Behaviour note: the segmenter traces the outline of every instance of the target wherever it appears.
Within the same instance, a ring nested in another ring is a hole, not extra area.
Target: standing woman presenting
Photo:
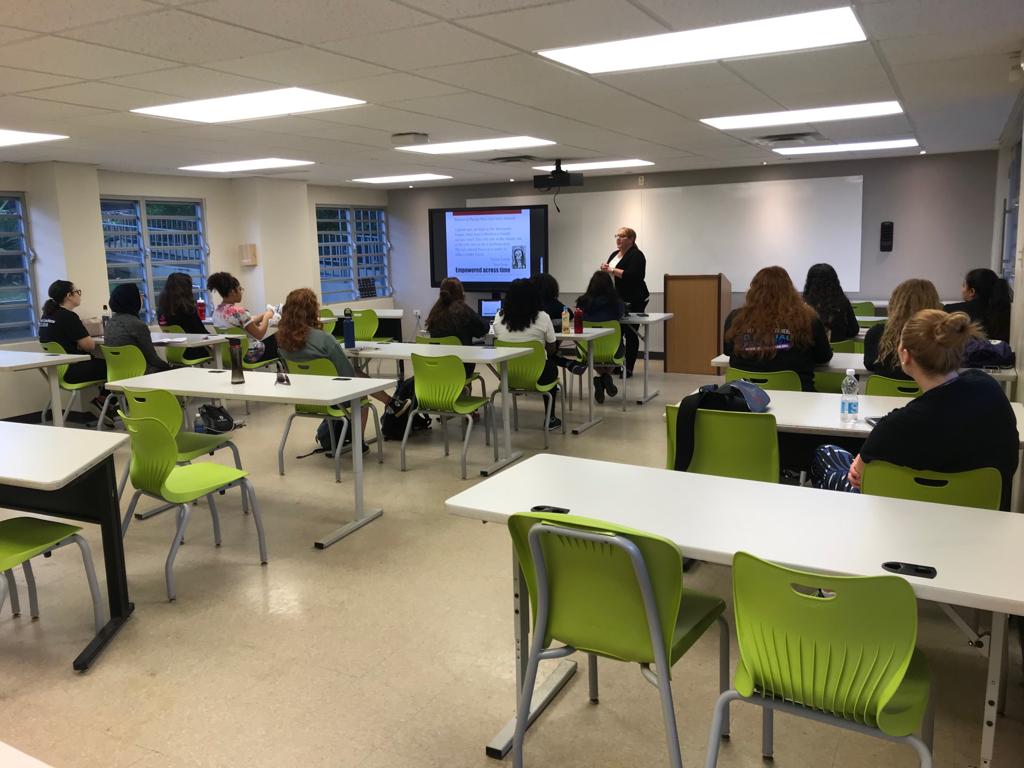
[[[609,273],[613,278],[616,289],[628,312],[643,312],[648,302],[650,294],[645,282],[646,259],[643,253],[636,245],[636,231],[627,227],[621,227],[615,235],[617,250],[613,252],[601,266],[601,270]],[[639,348],[639,338],[633,326],[622,324],[625,347],[626,375],[631,378]]]

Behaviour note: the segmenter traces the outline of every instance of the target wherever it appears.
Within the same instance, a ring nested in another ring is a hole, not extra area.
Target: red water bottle
[[[583,310],[579,307],[575,307],[573,326],[574,324],[573,334],[582,334],[583,330]]]
[[[196,307],[198,316],[201,321],[205,321],[206,317],[206,305],[204,300],[201,298],[196,301]]]

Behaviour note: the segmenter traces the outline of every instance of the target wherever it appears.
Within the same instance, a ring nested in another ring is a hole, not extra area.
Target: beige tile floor
[[[457,454],[444,459],[440,433],[417,435],[410,448],[408,473],[398,472],[398,443],[387,443],[384,465],[367,462],[366,500],[385,509],[385,517],[326,551],[314,550],[312,541],[349,517],[352,499],[347,467],[341,485],[334,484],[331,463],[323,457],[292,458],[312,448],[313,421],[299,421],[289,445],[286,477],[276,473],[276,448],[286,415],[284,407],[255,405],[237,441],[263,505],[271,562],[260,568],[253,522],[241,514],[237,493],[221,500],[224,546],[216,550],[206,509],[197,507],[176,567],[178,602],[165,599],[163,565],[174,523],[169,515],[133,523],[126,540],[128,577],[137,612],[90,672],[76,675],[70,662],[91,636],[91,610],[79,558],[67,549],[38,564],[42,620],[0,616],[0,739],[60,768],[193,768],[203,766],[376,768],[497,765],[484,756],[484,745],[514,710],[509,542],[503,529],[445,515],[443,500],[479,479],[459,480]],[[526,741],[528,766],[658,766],[667,764],[657,694],[633,666],[603,663],[601,705],[588,703],[585,674],[576,676]],[[929,655],[938,694],[936,767],[969,766],[978,762],[985,661],[931,605],[922,605],[920,643]],[[606,421],[580,437],[552,435],[553,452],[647,465],[662,465],[664,453],[662,406],[708,378],[655,374],[662,396],[645,407],[619,411],[617,398],[597,408]],[[915,766],[910,750],[781,715],[777,719],[776,766]],[[713,632],[675,666],[674,687],[685,763],[701,766],[717,683],[717,643]],[[995,765],[1009,767],[1024,763],[1024,707],[1019,649],[1013,636],[1007,716],[1000,722]],[[761,766],[758,712],[736,704],[732,740],[722,750],[721,766]],[[539,399],[524,404],[515,444],[529,454],[542,449]],[[687,584],[729,597],[729,570],[702,565]],[[471,473],[487,460],[481,431],[470,450]],[[99,537],[90,529],[88,536],[98,554]]]

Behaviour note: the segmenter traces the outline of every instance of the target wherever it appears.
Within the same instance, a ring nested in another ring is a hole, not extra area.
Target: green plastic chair
[[[391,337],[377,337],[376,335],[379,325],[379,319],[374,309],[360,309],[358,310],[352,309],[352,317],[354,325],[355,339],[358,341],[366,341],[385,342],[392,341]]]
[[[87,388],[95,386],[101,386],[105,383],[104,379],[75,383],[70,383],[64,380],[69,364],[57,366],[58,378],[60,389],[71,392],[72,396],[63,414],[66,423],[68,416],[78,401],[81,391]],[[52,354],[67,354],[59,342],[47,342],[41,344],[43,351]],[[48,400],[46,407],[41,411],[41,423],[45,423],[47,414],[53,406],[52,400]]]
[[[775,417],[769,413],[745,413],[698,409],[696,415],[694,453],[687,471],[701,474],[777,483],[780,476],[780,463],[777,430]],[[667,451],[666,467],[674,470],[676,455],[676,439],[679,405],[666,405]]]
[[[256,362],[246,362],[245,357],[250,345],[248,334],[244,329],[236,326],[216,328],[216,332],[221,335],[241,336],[241,345],[242,365],[244,370],[257,370],[264,367],[276,364],[279,358],[269,358]],[[229,369],[231,366],[230,361],[229,344],[221,344],[221,358],[220,363],[221,367]]]
[[[508,360],[508,383],[509,391],[512,395],[513,427],[518,430],[517,396],[536,392],[541,393],[545,404],[544,439],[544,448],[549,449],[548,433],[550,420],[553,414],[553,391],[558,385],[557,379],[547,384],[541,384],[537,382],[544,369],[547,359],[547,354],[543,344],[539,341],[515,342],[496,340],[494,347],[504,347],[529,348],[534,351],[528,356]],[[561,401],[562,434],[566,433],[565,418],[565,397]],[[496,390],[490,397],[492,414],[494,412],[494,400],[501,390]]]
[[[115,347],[103,345],[99,346],[107,364],[107,383],[145,375],[147,363],[140,349],[133,345],[128,345]],[[121,410],[126,410],[126,405],[123,396],[116,392],[112,392],[105,398],[96,429],[102,432],[109,405],[114,402],[118,403]]]
[[[413,369],[416,405],[409,414],[401,446],[400,470],[406,471],[406,446],[415,415],[419,413],[437,414],[441,418],[445,449],[445,456],[449,455],[449,438],[447,430],[447,419],[453,415],[464,418],[466,424],[461,457],[461,478],[467,479],[466,457],[473,426],[472,413],[484,409],[485,440],[490,441],[490,429],[494,428],[494,417],[490,401],[485,397],[476,397],[465,392],[466,383],[465,370],[462,362],[457,356],[447,355],[438,357],[413,354],[411,356]],[[495,433],[493,443],[495,462],[498,458],[497,437]]]
[[[625,411],[628,399],[627,392],[627,380],[624,362],[624,346],[622,342],[621,323],[614,321],[583,321],[583,328],[612,328],[614,333],[597,338],[593,342],[593,360],[594,366],[613,366],[619,368],[621,378],[622,410]],[[577,342],[577,362],[587,363],[587,344]],[[587,373],[581,373],[577,377],[580,396],[582,397],[583,387],[583,377]],[[566,386],[566,397],[571,397],[571,387]],[[567,369],[563,368],[563,372],[566,376],[566,382],[571,381],[565,373]]]
[[[434,337],[419,335],[415,339],[415,343],[419,344],[438,345],[461,346],[463,342],[456,336]],[[486,383],[482,375],[478,372],[474,372],[467,376],[465,386],[470,389],[473,382],[479,382],[482,397],[488,397]]]
[[[800,379],[796,372],[789,370],[770,372],[752,372],[730,367],[726,369],[725,382],[741,379],[751,382],[766,390],[787,391],[802,391]]]
[[[815,392],[841,394],[841,390],[842,382],[845,378],[845,372],[829,371],[814,371],[813,377]]]
[[[923,393],[920,387],[914,380],[903,380],[877,375],[870,375],[867,380],[865,390],[865,395],[912,397],[916,398]]]
[[[172,365],[182,367],[200,366],[212,360],[212,355],[207,355],[195,359],[185,357],[186,348],[180,347],[176,347],[168,345],[165,349],[166,361]],[[169,325],[161,327],[164,332],[174,334],[185,334],[184,329],[178,325]]]
[[[176,505],[178,509],[176,530],[165,564],[165,575],[168,599],[173,602],[176,598],[173,574],[173,566],[188,523],[191,504],[205,497],[209,505],[212,519],[215,545],[220,547],[221,537],[219,518],[214,497],[220,491],[239,485],[249,497],[253,518],[257,531],[261,564],[265,565],[268,559],[263,525],[256,496],[246,471],[214,463],[204,463],[177,465],[178,452],[173,435],[158,418],[132,418],[121,412],[120,416],[131,436],[131,478],[135,491],[122,521],[122,536],[126,535],[135,508],[141,497],[145,496]]]
[[[994,510],[1000,509],[1002,482],[1000,472],[992,467],[949,473],[911,469],[879,460],[864,463],[861,492],[864,494]]]
[[[763,757],[773,757],[773,711],[777,711],[827,723],[863,734],[912,745],[923,768],[930,768],[933,719],[929,701],[929,676],[924,656],[916,649],[917,607],[913,590],[905,580],[896,576],[842,577],[799,571],[769,563],[741,551],[734,556],[732,573],[735,620],[740,657],[732,688],[721,696],[716,705],[708,742],[707,768],[716,766],[721,737],[727,734],[729,702],[738,699],[763,707]],[[922,738],[912,735],[923,726]]]
[[[321,308],[319,314],[321,320],[322,328],[326,334],[332,335],[336,326],[337,318],[335,314],[332,310],[325,308]]]
[[[31,559],[40,555],[49,556],[53,550],[72,543],[77,544],[81,553],[92,599],[95,631],[99,633],[105,625],[105,615],[89,544],[79,533],[82,528],[32,517],[17,517],[0,521],[0,571],[7,579],[0,582],[0,609],[5,601],[9,590],[13,617],[20,616],[20,606],[17,588],[12,571],[17,566],[22,567],[28,589],[31,619],[39,619],[38,599]]]
[[[829,343],[834,352],[847,353],[856,353],[863,354],[864,350],[864,344],[862,340],[858,339],[845,339],[847,340]]]
[[[225,448],[231,449],[236,469],[242,469],[238,447],[232,442],[230,434],[217,434],[182,431],[183,419],[183,410],[176,397],[167,391],[159,390],[147,391],[125,390],[122,395],[131,416],[137,418],[154,418],[160,421],[174,438],[177,451],[176,464],[187,464],[205,454],[213,455],[215,451]],[[130,456],[119,489],[119,498],[123,490],[130,472],[131,459]],[[160,509],[138,514],[138,519],[146,519],[167,509]],[[242,511],[248,513],[248,495],[242,492]]]
[[[872,301],[859,301],[851,303],[855,316],[872,316],[876,315],[876,310]]]
[[[528,588],[533,620],[533,632],[524,682],[518,704],[513,750],[514,768],[522,768],[524,739],[540,660],[561,658],[579,650],[588,654],[591,703],[598,703],[597,656],[639,664],[642,676],[659,690],[671,765],[680,768],[682,764],[671,689],[671,668],[713,624],[718,623],[720,691],[727,690],[729,674],[729,629],[724,617],[726,603],[716,596],[683,588],[683,557],[674,542],[651,534],[579,516],[545,513],[512,514],[507,523]]]
[[[350,427],[351,411],[341,404],[332,406],[295,405],[293,411],[289,416],[279,445],[278,456],[279,474],[284,476],[284,451],[292,423],[296,417],[309,417],[328,421],[332,444],[331,449],[334,460],[336,482],[340,482],[341,458],[343,451],[338,449],[338,443],[335,439],[334,424],[341,424],[340,444],[344,444],[345,438]],[[328,358],[318,358],[303,362],[285,361],[289,373],[335,377],[339,375],[333,363]],[[383,439],[378,411],[368,398],[362,398],[361,405],[369,408],[374,420],[378,457],[378,463],[383,463]]]

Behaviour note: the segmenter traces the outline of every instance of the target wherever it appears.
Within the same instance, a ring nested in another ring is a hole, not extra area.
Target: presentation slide
[[[513,208],[481,211],[446,211],[445,216],[447,263],[447,275],[468,282],[491,281],[510,281],[531,276],[531,232],[530,213],[528,209]]]

